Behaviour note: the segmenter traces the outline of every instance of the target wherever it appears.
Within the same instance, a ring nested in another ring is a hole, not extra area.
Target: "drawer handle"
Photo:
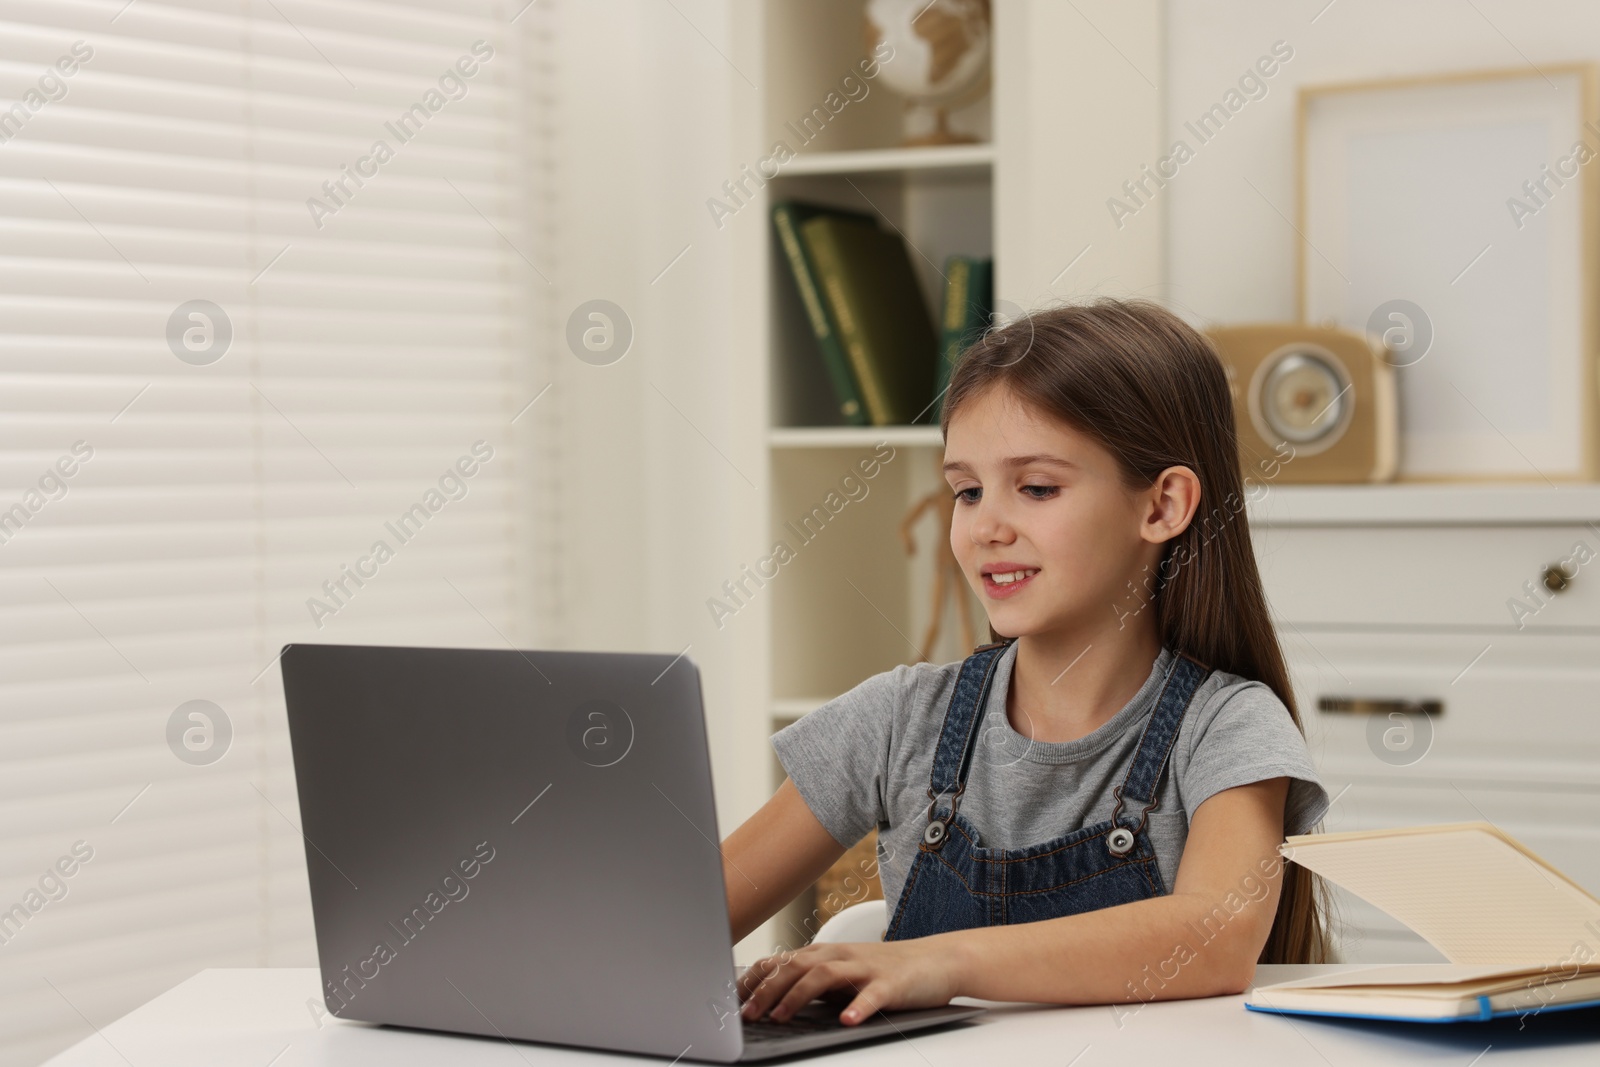
[[[1410,700],[1395,698],[1353,698],[1322,696],[1318,698],[1318,711],[1327,713],[1378,715],[1393,714],[1439,716],[1443,714],[1444,708],[1443,701],[1436,699]]]
[[[1564,591],[1570,586],[1575,575],[1575,568],[1570,568],[1560,563],[1555,563],[1545,567],[1542,577],[1543,583],[1547,589],[1553,593],[1558,593]]]

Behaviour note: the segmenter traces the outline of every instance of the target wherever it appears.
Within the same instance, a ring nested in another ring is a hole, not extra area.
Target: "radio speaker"
[[[1243,474],[1256,481],[1311,483],[1359,483],[1392,481],[1398,468],[1398,419],[1394,365],[1385,346],[1363,333],[1339,327],[1281,323],[1263,323],[1213,327],[1206,332],[1222,360],[1229,376]]]

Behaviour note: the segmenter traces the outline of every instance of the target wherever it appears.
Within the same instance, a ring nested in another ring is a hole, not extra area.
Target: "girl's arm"
[[[733,942],[737,943],[820,877],[845,851],[815,817],[788,776],[773,796],[722,842],[722,855]]]
[[[1044,922],[949,933],[951,952],[960,959],[959,995],[998,1000],[1047,1001],[1057,1003],[1111,1003],[1232,994],[1247,988],[1276,913],[1283,865],[1276,848],[1282,841],[1288,778],[1278,778],[1221,791],[1194,812],[1172,894]]]
[[[856,1023],[878,1009],[937,1006],[956,996],[1066,1004],[1119,1003],[1235,993],[1246,989],[1275,917],[1283,866],[1276,849],[1283,839],[1283,815],[1289,780],[1281,777],[1221,791],[1194,812],[1172,894],[1039,922],[956,931],[895,942],[811,945],[788,957],[760,961],[739,979],[747,1019],[770,1012],[779,1020],[831,989],[848,989],[856,994],[842,1018]]]

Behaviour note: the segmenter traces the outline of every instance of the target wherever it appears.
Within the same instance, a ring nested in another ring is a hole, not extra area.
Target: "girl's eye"
[[[1022,491],[1037,500],[1046,500],[1054,496],[1058,491],[1058,487],[1046,485],[1023,485]],[[981,488],[972,487],[965,489],[959,490],[954,493],[954,499],[959,502],[970,504],[975,503],[981,494]],[[971,496],[967,494],[979,494]]]

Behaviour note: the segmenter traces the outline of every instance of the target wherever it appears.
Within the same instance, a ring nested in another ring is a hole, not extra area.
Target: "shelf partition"
[[[833,152],[800,153],[783,164],[779,173],[784,176],[871,174],[908,176],[918,172],[938,172],[966,174],[984,173],[992,167],[995,156],[993,143],[923,147],[903,147]]]
[[[881,427],[869,426],[781,427],[768,429],[768,438],[770,447],[786,449],[871,447],[881,441],[900,447],[942,447],[943,443],[939,427],[931,425],[898,425]]]

